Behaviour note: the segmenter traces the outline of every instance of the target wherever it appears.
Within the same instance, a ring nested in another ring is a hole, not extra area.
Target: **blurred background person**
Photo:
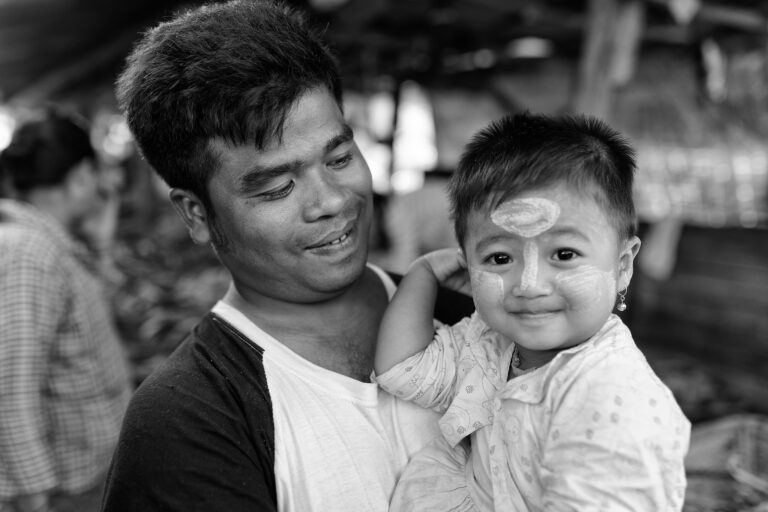
[[[0,153],[0,172],[3,196],[0,200],[0,508],[1,512],[89,511],[98,509],[102,484],[131,391],[128,368],[113,323],[102,274],[104,258],[114,233],[119,202],[120,176],[116,171],[102,172],[87,129],[78,118],[49,108],[39,117],[18,125],[9,146]]]

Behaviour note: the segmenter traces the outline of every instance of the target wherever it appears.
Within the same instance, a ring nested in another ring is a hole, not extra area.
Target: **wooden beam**
[[[579,69],[579,75],[573,107],[574,112],[593,115],[605,119],[609,119],[614,87],[626,83],[632,76],[640,43],[643,37],[645,13],[642,0],[589,0],[587,17]]]
[[[758,9],[728,5],[722,3],[702,2],[702,4],[692,20],[692,22],[705,22],[710,24],[727,26],[738,29],[751,32],[762,32],[766,30],[766,21],[765,17]],[[649,3],[666,7],[670,4],[670,0],[645,0]]]
[[[764,32],[766,29],[766,18],[757,10],[741,8],[723,5],[713,5],[703,4],[696,19],[699,21],[705,21],[709,23],[729,26],[735,28],[742,30],[756,32]]]
[[[645,3],[638,1],[629,1],[620,7],[614,37],[614,48],[611,65],[611,81],[614,86],[624,86],[633,78],[644,32],[645,20]]]

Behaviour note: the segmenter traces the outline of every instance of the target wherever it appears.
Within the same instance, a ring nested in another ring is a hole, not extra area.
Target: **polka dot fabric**
[[[429,398],[440,398],[439,407],[446,411],[440,426],[451,447],[467,435],[473,439],[471,452],[466,474],[471,478],[472,468],[483,467],[488,471],[494,510],[536,511],[541,510],[630,510],[681,511],[685,490],[684,458],[689,444],[690,424],[667,387],[659,380],[633,342],[630,332],[618,317],[612,315],[599,332],[585,343],[559,353],[548,365],[507,381],[499,369],[510,363],[510,346],[476,325],[477,320],[457,324],[450,335],[438,332],[431,348],[383,374],[388,389],[403,396],[419,396],[421,406],[430,406]],[[441,478],[444,469],[426,464],[417,455],[414,464],[419,464],[421,476],[407,470],[408,479],[401,480],[403,502],[409,501],[407,494],[419,495],[425,480]],[[457,496],[432,492],[430,510],[450,510]],[[463,368],[454,372],[452,365]],[[446,405],[446,397],[454,400]]]

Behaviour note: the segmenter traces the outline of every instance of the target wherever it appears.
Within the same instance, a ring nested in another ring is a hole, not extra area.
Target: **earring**
[[[616,308],[619,312],[623,312],[627,309],[627,305],[625,303],[625,299],[627,291],[627,289],[624,290],[619,292],[618,293],[618,305],[617,303]]]

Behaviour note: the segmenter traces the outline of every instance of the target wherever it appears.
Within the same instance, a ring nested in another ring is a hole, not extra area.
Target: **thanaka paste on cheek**
[[[532,198],[512,199],[501,204],[491,215],[491,220],[500,227],[512,233],[525,238],[523,259],[524,268],[522,273],[519,291],[523,292],[534,286],[537,280],[539,255],[538,246],[533,238],[551,228],[557,220],[561,211],[558,204],[548,199],[532,197]]]
[[[473,296],[476,298],[483,298],[486,300],[490,298],[495,301],[502,302],[504,297],[504,282],[501,275],[485,271],[470,266],[469,270]]]
[[[573,309],[588,309],[595,304],[600,304],[605,295],[612,296],[616,293],[616,283],[614,274],[610,271],[606,272],[589,265],[583,265],[572,269],[558,273],[555,279],[555,285],[562,295]]]

